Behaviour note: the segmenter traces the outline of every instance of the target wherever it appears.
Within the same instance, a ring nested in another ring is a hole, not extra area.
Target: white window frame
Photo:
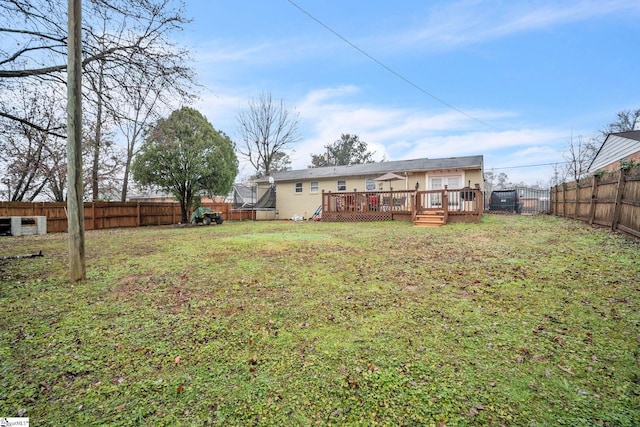
[[[441,185],[439,189],[444,189],[444,185],[445,179],[448,184],[449,178],[458,178],[459,182],[458,186],[461,187],[459,188],[452,188],[447,184],[447,188],[451,190],[455,190],[463,187],[464,178],[466,177],[462,171],[458,173],[443,173],[439,174],[427,175],[427,180],[428,190],[434,190],[433,185],[433,180],[440,180]],[[442,201],[440,194],[431,194],[428,200],[428,207],[441,207]],[[454,203],[453,205],[454,199],[449,200],[449,208],[453,209],[457,207]]]
[[[337,191],[340,192],[346,192],[347,190],[347,181],[345,180],[337,180],[336,187]],[[340,184],[343,183],[342,185]]]
[[[302,194],[303,192],[303,183],[301,182],[298,182],[294,183],[294,190],[295,194]]]
[[[365,181],[365,191],[376,191],[376,182],[375,180],[371,178],[367,178]]]
[[[309,188],[310,193],[318,193],[319,191],[319,181],[311,181],[310,184],[310,190]]]

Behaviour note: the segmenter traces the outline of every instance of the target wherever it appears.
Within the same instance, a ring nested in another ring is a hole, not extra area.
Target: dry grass
[[[46,257],[0,262],[2,307],[0,416],[28,415],[34,424],[113,425],[345,425],[591,425],[630,426],[640,424],[640,379],[638,373],[640,250],[639,242],[574,222],[550,217],[486,216],[481,224],[458,224],[435,229],[415,228],[405,223],[338,224],[302,222],[230,222],[211,227],[122,229],[87,233],[88,280],[72,286],[66,282],[66,235],[0,238],[0,256],[44,252]]]

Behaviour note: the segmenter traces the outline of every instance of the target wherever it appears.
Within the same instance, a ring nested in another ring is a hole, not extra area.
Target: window
[[[346,191],[347,189],[347,187],[346,180],[338,180],[337,183],[337,191]]]
[[[299,182],[297,183],[295,183],[295,193],[302,193],[303,189],[303,183]]]
[[[317,193],[319,190],[319,185],[318,181],[311,181],[310,184],[310,192],[313,193]]]
[[[376,189],[376,181],[373,179],[367,178],[369,179],[366,179],[365,187],[366,191],[375,191]]]

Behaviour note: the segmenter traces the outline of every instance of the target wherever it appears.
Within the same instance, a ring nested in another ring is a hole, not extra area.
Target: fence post
[[[567,217],[566,204],[566,184],[564,181],[562,184],[563,206],[563,217]]]
[[[91,211],[92,229],[95,230],[96,230],[96,217],[95,202],[92,203]]]
[[[574,194],[575,192],[574,199],[574,212],[573,219],[577,220],[578,218],[579,197],[580,187],[580,182],[575,180],[574,185]]]
[[[614,211],[612,219],[611,228],[614,231],[616,231],[619,220],[621,208],[622,200],[626,179],[626,169],[621,168],[616,190],[616,197],[614,207]]]
[[[594,220],[595,215],[596,201],[598,186],[598,177],[599,176],[595,175],[591,178],[593,179],[592,186],[592,191],[590,203],[589,220],[589,224],[592,225]]]
[[[137,227],[140,227],[141,225],[141,210],[140,203],[138,200],[137,204],[136,215],[137,213],[136,223]]]

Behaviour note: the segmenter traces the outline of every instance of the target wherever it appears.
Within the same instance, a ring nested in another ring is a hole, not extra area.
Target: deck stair
[[[420,227],[437,227],[445,225],[445,215],[444,211],[440,210],[430,210],[428,211],[424,211],[415,215],[414,225]]]

